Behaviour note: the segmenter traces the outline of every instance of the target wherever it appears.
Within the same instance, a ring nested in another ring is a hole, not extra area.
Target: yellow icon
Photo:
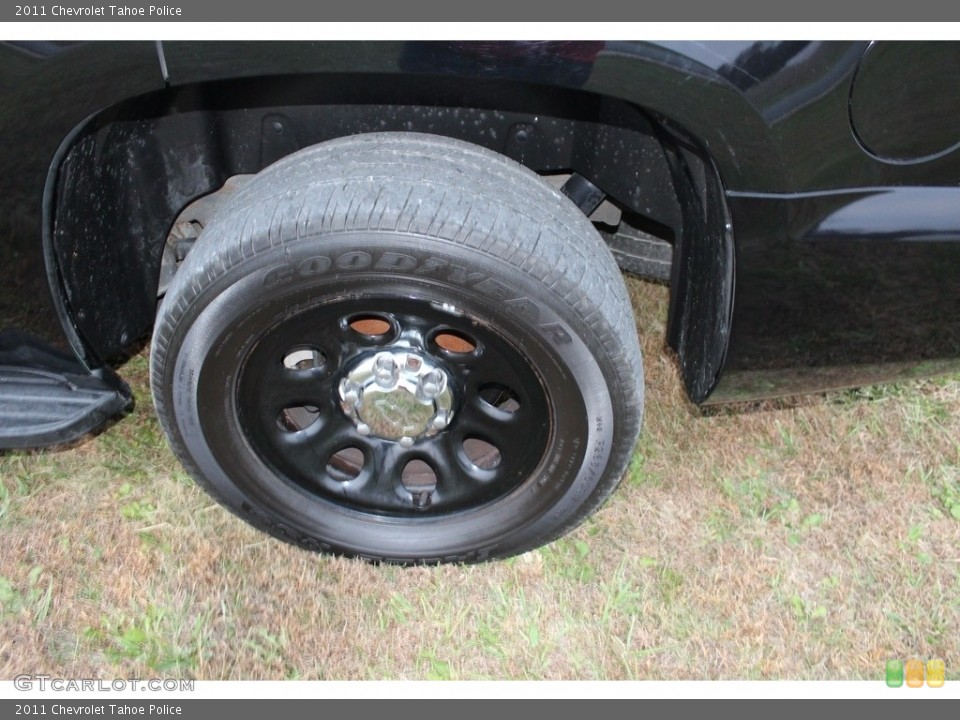
[[[926,665],[926,675],[927,685],[932,688],[943,687],[945,680],[945,664],[943,660],[937,659],[930,659]]]
[[[921,660],[915,659],[907,660],[905,667],[906,673],[906,683],[908,687],[917,688],[922,687],[924,680],[924,666]]]

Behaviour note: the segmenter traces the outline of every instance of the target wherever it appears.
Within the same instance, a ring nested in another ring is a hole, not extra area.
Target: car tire
[[[452,139],[411,133],[376,133],[343,138],[301,150],[262,171],[220,207],[173,279],[159,312],[152,345],[151,378],[155,405],[174,451],[202,487],[238,516],[278,538],[314,550],[395,563],[470,562],[512,555],[536,547],[570,530],[606,499],[623,475],[639,431],[643,406],[643,371],[632,311],[621,274],[599,235],[575,205],[529,170],[494,152]]]

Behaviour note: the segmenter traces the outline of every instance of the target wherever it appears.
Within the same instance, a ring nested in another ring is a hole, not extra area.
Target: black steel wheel
[[[151,359],[155,403],[173,447],[200,484],[238,515],[275,536],[313,549],[394,562],[472,561],[509,555],[544,543],[571,528],[604,500],[619,480],[635,441],[642,411],[642,370],[630,305],[619,272],[597,233],[572,203],[523,168],[497,154],[446,138],[387,132],[342,139],[303,150],[263,171],[220,209],[173,280],[158,317]]]
[[[515,489],[536,470],[547,448],[552,410],[542,380],[519,349],[495,329],[412,288],[408,296],[371,295],[317,304],[272,327],[250,352],[238,378],[237,406],[239,422],[251,447],[278,476],[308,493],[351,509],[395,517],[448,514],[483,506]]]

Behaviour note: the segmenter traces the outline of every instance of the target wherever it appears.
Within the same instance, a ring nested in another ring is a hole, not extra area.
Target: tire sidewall
[[[175,323],[162,372],[164,401],[175,419],[174,448],[231,510],[262,528],[308,548],[371,558],[399,561],[479,560],[516,553],[556,537],[579,520],[592,505],[589,499],[607,484],[612,452],[621,444],[613,408],[617,387],[607,385],[618,374],[597,346],[594,331],[569,304],[538,279],[483,252],[430,237],[378,232],[347,232],[299,239],[296,244],[272,248],[233,267],[200,292]],[[314,298],[389,293],[399,287],[463,307],[487,320],[528,356],[542,379],[553,409],[554,425],[546,454],[538,470],[515,490],[481,508],[435,517],[401,518],[361,513],[311,495],[278,479],[251,448],[238,422],[236,390],[242,359],[263,332]]]

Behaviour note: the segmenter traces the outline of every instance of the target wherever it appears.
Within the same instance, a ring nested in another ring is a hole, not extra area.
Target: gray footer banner
[[[614,699],[555,700],[531,699],[494,700],[458,699],[355,700],[339,699],[238,700],[191,699],[164,701],[43,700],[27,701],[0,700],[0,718],[118,717],[173,718],[180,720],[207,720],[212,717],[228,717],[234,720],[281,718],[285,720],[315,720],[319,718],[344,717],[339,713],[386,712],[393,716],[409,711],[418,713],[419,720],[431,717],[448,718],[454,711],[458,720],[489,720],[490,712],[501,713],[498,720],[507,720],[515,707],[517,717],[527,718],[534,707],[566,717],[582,714],[602,719],[606,710],[616,718],[631,717],[623,713],[655,711],[704,713],[735,712],[739,718],[769,718],[771,711],[776,711],[779,720],[806,718],[815,712],[820,720],[850,714],[850,702],[857,702],[857,711],[869,711],[871,720],[902,717],[904,705],[883,700],[746,700],[740,699],[652,700]],[[924,704],[924,715],[929,717],[946,716],[947,708]],[[934,704],[949,702],[944,700],[927,699]]]

